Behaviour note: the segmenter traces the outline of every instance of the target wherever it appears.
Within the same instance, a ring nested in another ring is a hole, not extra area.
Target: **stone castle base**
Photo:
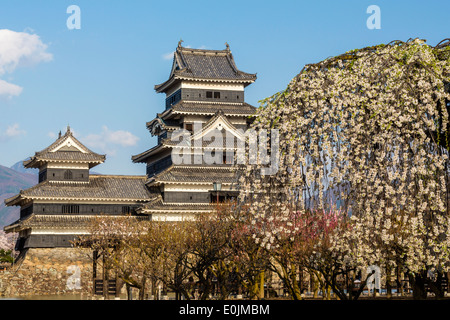
[[[77,248],[31,248],[21,253],[15,264],[11,267],[0,272],[0,297],[15,297],[35,295],[46,295],[79,294],[88,295],[92,294],[93,287],[92,272],[92,263],[90,250]]]

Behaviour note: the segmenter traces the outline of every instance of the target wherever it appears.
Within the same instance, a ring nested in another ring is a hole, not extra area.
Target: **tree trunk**
[[[211,275],[208,269],[206,272],[206,278],[201,272],[199,275],[199,280],[200,284],[202,287],[203,291],[200,297],[200,300],[207,300],[209,297],[210,292],[211,294]]]
[[[156,279],[152,277],[151,282],[151,295],[152,295],[154,300],[156,300],[157,297],[156,296],[157,292],[155,291],[157,290],[156,285]]]
[[[397,266],[396,271],[396,278],[397,292],[397,296],[403,296],[403,291],[402,278],[400,270],[400,266]]]
[[[313,292],[313,298],[317,298],[318,296],[319,286],[319,282],[316,276],[312,271],[310,274],[311,284],[312,288],[311,289]]]
[[[426,279],[428,280],[429,287],[431,291],[435,294],[436,298],[440,299],[444,298],[444,291],[442,285],[443,279],[443,275],[440,271],[437,275],[436,281],[434,282],[430,280]]]
[[[132,287],[127,283],[126,282],[127,295],[127,299],[129,300],[133,300],[132,293]]]
[[[109,283],[108,270],[106,266],[106,252],[104,252],[103,255],[103,296],[105,300],[109,299],[109,292],[108,287]]]
[[[326,287],[326,300],[331,300],[331,287],[332,286],[328,285]]]
[[[416,300],[423,300],[427,298],[427,293],[425,287],[425,285],[426,271],[425,274],[410,274],[409,277],[413,292],[413,299]]]
[[[302,300],[302,299],[299,286],[298,287],[297,274],[294,266],[292,269],[291,267],[290,277],[290,281],[292,285],[292,296],[294,300]]]
[[[258,299],[264,299],[264,286],[265,278],[264,271],[261,271],[259,275],[259,290]]]
[[[392,298],[392,294],[391,279],[391,269],[390,267],[386,267],[386,284],[387,298],[390,299]]]
[[[147,278],[144,275],[143,277],[141,287],[139,289],[139,300],[144,300],[145,295],[146,281]]]

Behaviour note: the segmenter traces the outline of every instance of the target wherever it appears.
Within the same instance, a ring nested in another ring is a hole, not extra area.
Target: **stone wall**
[[[14,266],[0,272],[0,297],[13,297],[29,295],[49,295],[72,294],[81,294],[88,295],[92,294],[92,261],[87,250],[76,248],[31,248],[21,253],[17,262]]]

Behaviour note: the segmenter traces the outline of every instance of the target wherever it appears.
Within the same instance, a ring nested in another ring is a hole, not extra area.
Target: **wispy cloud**
[[[108,155],[116,155],[118,147],[128,147],[136,145],[139,139],[139,138],[128,131],[120,130],[114,131],[110,130],[107,126],[102,126],[102,132],[98,134],[90,134],[81,138],[83,143],[90,148],[95,149],[94,151],[106,153]]]
[[[19,96],[23,90],[23,88],[17,85],[10,83],[7,82],[1,79],[0,80],[0,97],[5,97],[9,99],[10,99],[15,96]]]
[[[174,51],[170,52],[162,55],[162,58],[165,60],[170,60],[172,59],[174,55]]]
[[[8,140],[24,135],[26,135],[26,131],[21,129],[20,130],[20,125],[17,123],[16,123],[9,125],[5,130],[1,130],[0,135],[0,142],[8,141]]]
[[[26,131],[19,128],[19,124],[17,123],[16,123],[15,124],[8,126],[5,132],[6,136],[10,137],[14,137],[26,134]]]
[[[47,52],[48,46],[42,42],[38,35],[25,32],[18,32],[6,29],[0,29],[0,77],[14,72],[17,68],[24,67],[29,67],[37,64],[41,62],[47,62],[53,60],[53,55]],[[11,97],[20,95],[23,89],[19,86],[0,79],[0,97],[13,98]]]

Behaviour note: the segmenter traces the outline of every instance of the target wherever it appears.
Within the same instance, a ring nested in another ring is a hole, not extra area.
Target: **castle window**
[[[181,100],[181,89],[178,90],[170,96],[166,98],[166,109],[173,105],[179,101]]]
[[[72,180],[73,178],[73,174],[71,170],[66,170],[64,173],[64,179],[67,180]]]
[[[190,132],[194,131],[193,130],[193,124],[189,123],[187,124],[185,124],[185,129]]]
[[[122,214],[127,214],[131,213],[131,207],[129,206],[122,206]]]
[[[45,180],[46,180],[47,176],[47,171],[46,169],[44,170],[40,172],[39,171],[39,175],[38,179],[39,183]]]
[[[217,91],[211,92],[213,91],[207,91],[206,94],[206,98],[209,98],[220,99],[220,92],[215,92]]]
[[[62,205],[62,213],[79,213],[79,205],[76,205],[69,204],[65,205]]]
[[[25,208],[22,208],[20,212],[20,218],[23,218],[29,215],[33,212],[33,205],[31,205]]]

